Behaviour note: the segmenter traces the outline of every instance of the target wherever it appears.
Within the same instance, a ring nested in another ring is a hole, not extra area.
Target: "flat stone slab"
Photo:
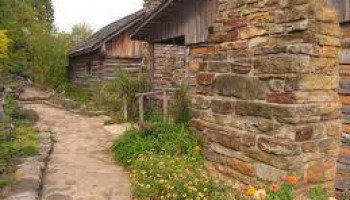
[[[24,101],[30,101],[43,100],[47,100],[51,98],[54,94],[54,92],[49,92],[51,93],[45,92],[44,92],[33,87],[27,87],[25,88],[24,88],[22,93],[19,96],[19,100]]]
[[[40,115],[40,120],[38,125],[41,130],[48,131],[54,133],[55,141],[54,150],[50,158],[43,183],[42,200],[131,200],[132,198],[129,173],[120,166],[116,165],[109,153],[109,147],[114,138],[125,132],[130,125],[115,125],[104,128],[103,124],[105,117],[87,117],[43,104],[28,104],[23,107],[36,111]]]

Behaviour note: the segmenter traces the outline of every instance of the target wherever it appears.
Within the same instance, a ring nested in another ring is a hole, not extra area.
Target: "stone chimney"
[[[150,13],[151,12],[161,4],[165,1],[163,0],[144,0],[144,8],[147,13]]]

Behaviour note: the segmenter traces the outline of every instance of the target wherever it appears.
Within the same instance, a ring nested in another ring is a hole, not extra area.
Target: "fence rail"
[[[180,89],[172,88],[168,88],[157,91],[141,93],[136,94],[136,97],[138,97],[139,109],[139,121],[140,123],[144,123],[144,99],[145,97],[157,95],[162,94],[163,96],[163,118],[164,122],[168,121],[169,109],[169,93],[172,92],[179,90]],[[127,102],[124,102],[124,109],[126,109],[127,111]],[[124,111],[125,114],[125,110]]]

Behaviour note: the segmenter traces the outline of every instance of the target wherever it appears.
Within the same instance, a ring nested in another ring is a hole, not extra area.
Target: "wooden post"
[[[149,91],[152,92],[154,91],[154,64],[155,60],[154,51],[154,43],[152,42],[148,42],[149,59],[148,74],[149,78],[149,82],[150,86],[149,87]],[[154,105],[154,103],[153,98],[151,95],[150,100],[150,105],[152,109]]]
[[[128,119],[128,112],[127,99],[125,95],[123,98],[123,107],[124,119],[127,123]]]
[[[163,118],[164,122],[167,122],[168,120],[168,101],[167,92],[164,88],[163,93]]]
[[[144,96],[140,95],[142,96],[139,96],[139,121],[142,123],[144,123],[144,113],[143,100]]]
[[[5,118],[4,106],[5,92],[5,88],[4,88],[0,86],[0,121],[4,120]]]

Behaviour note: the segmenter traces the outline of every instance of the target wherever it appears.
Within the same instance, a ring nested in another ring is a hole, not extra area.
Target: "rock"
[[[256,174],[256,170],[254,166],[251,163],[245,162],[242,161],[234,158],[229,158],[231,159],[227,159],[227,165],[233,169],[239,172],[244,175],[251,176],[249,177],[254,177]]]
[[[297,89],[300,90],[330,90],[338,88],[339,81],[338,77],[334,76],[329,76],[313,74],[305,74],[301,75],[298,75],[297,80]]]
[[[192,107],[198,109],[209,109],[211,106],[211,99],[205,96],[197,95],[193,95],[189,96],[189,99]]]
[[[218,94],[222,96],[235,97],[239,98],[240,99],[252,100],[265,99],[266,86],[264,82],[263,82],[259,79],[255,77],[247,77],[239,76],[231,74],[221,74],[216,77],[216,82],[215,86]]]
[[[269,137],[259,137],[258,140],[258,146],[260,150],[268,153],[271,154],[282,156],[289,156],[296,155],[300,154],[300,150],[299,150],[297,145],[290,140],[286,139],[280,139]]]
[[[249,27],[241,28],[239,34],[239,38],[242,39],[249,39],[254,37],[261,36],[267,34],[267,30],[253,26],[251,26]]]
[[[333,159],[320,159],[322,160],[312,162],[307,164],[306,167],[304,177],[308,184],[316,184],[322,182],[334,180],[335,175],[336,171],[336,161]]]
[[[261,56],[257,57],[254,62],[254,69],[255,73],[280,74],[287,73],[297,73],[308,72],[310,69],[310,57],[303,55],[295,55],[281,54],[277,54],[279,55],[275,55]]]
[[[235,105],[235,101],[219,100],[213,100],[212,103],[212,110],[214,113],[227,114],[233,113]]]
[[[267,101],[271,103],[286,104],[292,104],[296,102],[296,99],[294,93],[290,92],[268,92],[267,95]]]
[[[208,62],[208,71],[211,72],[222,73],[226,73],[230,72],[231,68],[230,70],[230,64],[227,62]]]
[[[302,149],[304,153],[316,153],[317,151],[317,144],[316,146],[315,142],[311,142],[311,141],[309,142],[304,142],[302,145]]]
[[[198,73],[196,77],[197,83],[200,85],[212,85],[214,82],[215,78],[215,74],[214,73],[200,72],[202,73]]]
[[[264,180],[276,181],[280,181],[281,176],[282,177],[286,177],[288,174],[288,172],[284,171],[268,165],[261,163],[257,163],[253,166],[255,166],[256,172],[258,178]]]
[[[313,137],[313,129],[310,127],[303,127],[299,129],[296,132],[295,141],[298,142],[302,142],[311,140]]]

